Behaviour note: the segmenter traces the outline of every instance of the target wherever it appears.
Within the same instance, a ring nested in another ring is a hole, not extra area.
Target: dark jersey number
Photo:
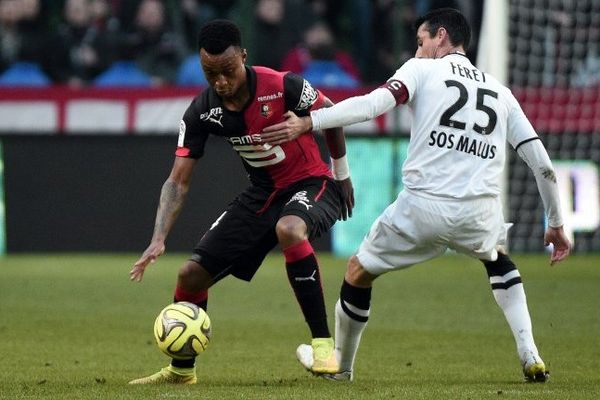
[[[451,80],[447,80],[445,83],[447,87],[454,87],[458,88],[459,92],[459,97],[456,102],[449,107],[442,115],[440,119],[440,125],[441,125],[458,129],[465,130],[466,126],[464,122],[457,121],[452,119],[452,116],[458,111],[467,103],[468,99],[468,92],[464,85],[457,81]]]
[[[468,92],[465,86],[460,82],[453,80],[448,80],[444,82],[448,88],[455,87],[459,90],[459,97],[442,115],[440,119],[440,125],[462,130],[466,130],[466,123],[452,119],[453,115],[468,103]],[[488,123],[485,127],[474,123],[473,130],[476,132],[483,135],[487,135],[491,134],[495,127],[497,122],[497,115],[494,109],[484,104],[485,96],[490,96],[498,99],[498,94],[490,89],[478,88],[477,93],[476,109],[482,111],[488,115]]]

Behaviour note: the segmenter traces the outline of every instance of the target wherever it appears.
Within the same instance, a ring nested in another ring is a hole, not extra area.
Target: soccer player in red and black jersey
[[[209,287],[229,274],[249,282],[269,251],[279,244],[285,257],[288,277],[312,335],[312,345],[318,366],[324,373],[337,371],[338,367],[333,351],[333,341],[328,327],[318,263],[310,241],[330,229],[337,219],[348,219],[354,205],[353,189],[348,169],[343,131],[338,128],[323,130],[333,165],[333,172],[323,160],[313,133],[307,133],[280,145],[272,146],[261,141],[259,134],[264,127],[283,120],[283,114],[290,110],[299,115],[309,115],[310,110],[332,105],[331,101],[300,76],[263,67],[245,65],[247,54],[241,43],[241,35],[237,26],[228,20],[214,20],[202,27],[199,36],[200,61],[210,86],[196,97],[185,112],[181,122],[175,160],[170,175],[162,187],[151,243],[129,273],[132,281],[141,281],[146,268],[164,253],[166,239],[183,205],[190,183],[193,168],[202,156],[208,135],[222,136],[239,155],[248,174],[251,185],[239,194],[203,236],[179,272],[174,297],[175,301],[189,301],[206,309]],[[131,381],[132,384],[171,383],[196,383],[195,360],[173,360],[169,366],[152,375]]]

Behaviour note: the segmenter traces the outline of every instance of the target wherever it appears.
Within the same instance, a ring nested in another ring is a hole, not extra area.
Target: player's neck
[[[250,96],[249,89],[245,83],[240,88],[237,93],[233,96],[228,98],[223,98],[223,106],[230,111],[239,112],[243,110],[248,102]]]
[[[446,47],[442,47],[437,50],[434,54],[433,58],[441,58],[451,54],[459,54],[463,56],[466,56],[465,49],[461,46],[450,46]]]
[[[457,46],[455,47],[450,47],[445,53],[444,51],[440,57],[440,58],[446,56],[446,55],[457,54],[461,55],[466,56],[466,53],[463,47],[464,46]]]

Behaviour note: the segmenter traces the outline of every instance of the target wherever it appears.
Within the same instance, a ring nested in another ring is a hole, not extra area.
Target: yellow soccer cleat
[[[341,371],[334,373],[315,373],[312,369],[314,361],[313,358],[313,349],[311,345],[305,344],[300,344],[296,351],[296,356],[298,360],[306,370],[310,371],[314,375],[326,379],[334,381],[353,381],[353,371]]]
[[[128,383],[133,385],[142,384],[196,384],[197,380],[195,372],[195,368],[176,368],[169,365],[158,372],[149,376],[132,380]]]
[[[337,373],[339,369],[339,365],[334,352],[334,342],[333,338],[313,338],[311,344],[313,352],[313,363],[311,369],[312,372],[318,374],[332,374]]]
[[[523,368],[523,373],[526,381],[531,382],[546,382],[549,378],[549,372],[546,368],[544,363],[540,357],[532,352],[527,352],[524,356],[524,361],[522,362]]]

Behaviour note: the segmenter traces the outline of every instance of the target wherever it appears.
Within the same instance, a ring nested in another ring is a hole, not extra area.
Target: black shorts
[[[304,220],[308,228],[309,241],[316,238],[331,228],[340,215],[343,198],[341,190],[333,179],[326,177],[318,177],[303,180],[283,189],[272,192],[253,186],[249,187],[234,200],[204,235],[194,249],[191,259],[201,264],[211,275],[215,282],[230,274],[240,279],[250,281],[266,256],[278,243],[275,228],[279,219],[286,215],[296,215]]]

